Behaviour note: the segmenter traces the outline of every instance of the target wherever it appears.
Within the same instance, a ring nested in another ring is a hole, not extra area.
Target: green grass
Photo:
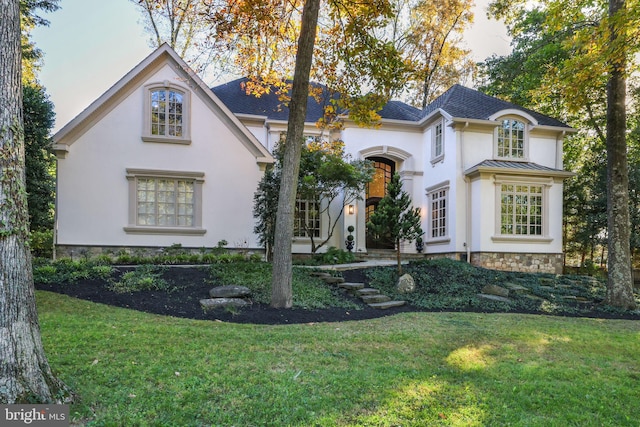
[[[640,323],[636,321],[575,318],[510,314],[442,313],[410,313],[367,321],[274,326],[244,325],[163,317],[100,305],[39,290],[37,296],[43,340],[50,363],[59,376],[79,394],[83,401],[70,407],[75,424],[98,426],[447,426],[637,426],[640,409]]]

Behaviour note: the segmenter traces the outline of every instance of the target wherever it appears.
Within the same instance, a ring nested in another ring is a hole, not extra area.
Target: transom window
[[[534,235],[539,236],[543,234],[543,187],[538,185],[501,184],[501,235]]]
[[[146,226],[169,226],[190,227],[194,226],[194,182],[185,180],[150,178],[138,178],[137,183],[137,225]]]
[[[150,92],[151,100],[151,134],[155,135],[175,137],[183,137],[183,93],[169,89],[155,89]]]
[[[430,194],[430,203],[431,207],[430,212],[430,238],[436,238],[447,236],[447,189],[439,189]]]
[[[497,129],[497,158],[521,159],[525,159],[525,125],[523,122],[513,119],[504,119],[501,124]]]
[[[320,237],[320,209],[319,202],[314,200],[310,200],[296,199],[296,206],[294,224],[294,237]]]

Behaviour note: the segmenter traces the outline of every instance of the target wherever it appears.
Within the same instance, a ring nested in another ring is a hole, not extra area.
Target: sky
[[[33,32],[33,41],[44,53],[44,64],[39,76],[40,81],[45,87],[55,107],[56,117],[54,133],[74,118],[153,51],[148,42],[149,38],[145,33],[140,12],[130,0],[60,0],[61,9],[42,16],[50,21],[49,27],[38,27]],[[503,24],[486,18],[486,10],[489,0],[476,0],[474,25],[465,34],[466,47],[471,49],[474,60],[481,61],[494,53],[501,55],[509,53],[509,39]]]

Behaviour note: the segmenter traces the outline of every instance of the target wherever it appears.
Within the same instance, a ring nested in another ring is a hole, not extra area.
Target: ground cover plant
[[[306,323],[291,325],[263,325],[202,321],[157,315],[103,305],[50,292],[37,291],[43,341],[53,369],[82,399],[70,408],[73,425],[232,426],[482,426],[486,425],[543,426],[635,426],[640,412],[639,390],[640,370],[640,323],[630,320],[611,320],[503,313],[406,313],[365,321]]]
[[[415,307],[428,310],[451,311],[519,312],[549,314],[606,317],[616,316],[640,318],[640,310],[626,311],[602,305],[606,288],[604,279],[590,276],[538,274],[499,271],[475,267],[469,264],[448,259],[437,259],[409,263],[403,271],[412,275],[416,283],[416,292],[409,294],[400,294],[396,288],[398,273],[389,267],[366,269],[366,275],[369,286],[380,289],[383,293],[395,299],[404,299]],[[487,299],[480,296],[487,285],[495,285],[509,291],[508,297],[502,301]],[[636,293],[636,299],[640,304],[640,297]]]

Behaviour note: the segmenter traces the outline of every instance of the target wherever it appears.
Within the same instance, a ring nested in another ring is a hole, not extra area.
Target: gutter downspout
[[[471,264],[471,200],[470,181],[468,177],[464,175],[464,137],[465,129],[469,126],[469,122],[465,122],[465,124],[461,131],[460,145],[461,171],[465,184],[465,242],[467,263]]]
[[[59,174],[58,176],[59,160],[56,154],[55,175],[55,190],[54,213],[53,236],[53,241],[52,256],[54,262],[57,258],[56,247],[57,249],[58,227],[58,209],[59,187]]]

